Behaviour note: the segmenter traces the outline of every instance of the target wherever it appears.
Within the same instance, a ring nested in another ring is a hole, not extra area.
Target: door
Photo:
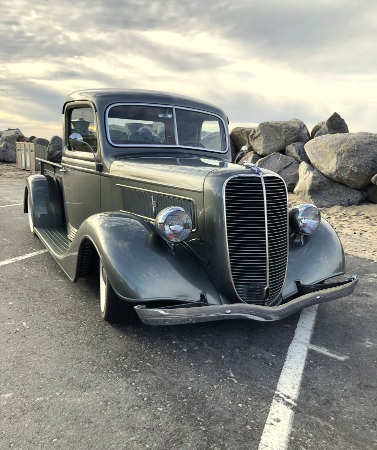
[[[87,104],[79,104],[67,108],[65,112],[65,122],[66,126],[65,133],[65,146],[63,150],[62,164],[63,168],[62,174],[63,194],[64,199],[68,236],[72,240],[78,229],[84,220],[90,216],[101,211],[100,187],[101,179],[100,172],[96,169],[99,158],[97,128],[96,124],[95,113],[91,105]],[[73,133],[79,134],[82,138],[82,144],[72,145],[70,143],[69,136]]]

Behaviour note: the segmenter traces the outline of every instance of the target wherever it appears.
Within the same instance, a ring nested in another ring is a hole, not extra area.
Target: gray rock
[[[327,134],[348,133],[349,131],[347,124],[344,120],[338,113],[334,112],[327,121],[318,123],[311,131],[311,138],[312,138]]]
[[[259,126],[252,130],[249,136],[249,143],[259,155],[266,156],[276,152],[284,151],[287,146],[296,142],[307,142],[310,138],[306,125],[301,121],[297,119],[293,119],[289,121],[273,122],[265,122],[260,124]]]
[[[293,191],[299,178],[298,174],[299,164],[295,159],[289,156],[284,155],[280,153],[274,153],[270,155],[258,160],[256,164],[259,167],[267,169],[275,172],[279,174],[284,180],[287,186],[288,191],[291,192]]]
[[[367,190],[367,200],[368,200],[373,203],[376,203],[377,205],[377,185],[371,185]]]
[[[366,198],[367,193],[352,189],[347,186],[332,181],[306,162],[302,162],[299,167],[299,180],[293,192],[304,200],[314,204],[319,207],[344,206],[357,205]]]
[[[376,174],[372,177],[371,182],[371,183],[377,185],[377,174]]]
[[[296,161],[300,162],[304,161],[310,164],[310,161],[305,151],[304,146],[305,146],[304,142],[295,142],[295,143],[288,145],[285,150],[285,154],[288,156],[293,157]]]
[[[35,138],[37,139],[33,139],[35,140],[33,141],[35,145],[39,145],[47,148],[49,144],[49,141],[47,139],[41,138]]]
[[[377,134],[367,133],[350,133],[346,134],[336,134],[320,136],[310,141],[305,144],[305,150],[313,166],[333,181],[344,184],[352,188],[361,189],[369,185],[372,177],[377,171]]]
[[[244,164],[246,162],[254,164],[256,164],[258,160],[262,159],[261,158],[258,154],[251,150],[249,150],[240,160],[238,163],[239,164]]]
[[[0,161],[14,163],[16,162],[16,142],[19,137],[25,137],[19,129],[9,129],[2,132],[0,139]]]
[[[47,160],[52,162],[59,163],[61,162],[62,154],[62,138],[58,136],[53,136],[50,141],[47,148]]]
[[[241,149],[244,145],[248,145],[248,139],[251,132],[254,128],[237,127],[232,130],[230,134],[230,138],[234,145],[235,149],[235,154],[237,154]]]

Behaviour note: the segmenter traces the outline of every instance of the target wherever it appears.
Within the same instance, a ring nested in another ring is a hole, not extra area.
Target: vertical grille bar
[[[225,203],[229,258],[231,272],[235,289],[242,301],[258,304],[268,304],[273,302],[279,295],[284,282],[287,262],[288,243],[287,198],[285,184],[279,177],[271,176],[264,177],[265,193],[264,194],[261,176],[239,176],[229,179],[225,187]],[[267,208],[265,215],[265,204]]]

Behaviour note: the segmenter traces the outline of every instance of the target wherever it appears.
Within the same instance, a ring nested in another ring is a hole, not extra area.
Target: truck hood
[[[110,175],[125,179],[142,181],[146,183],[161,185],[192,191],[202,192],[204,180],[209,173],[215,170],[227,168],[230,163],[219,160],[208,158],[192,156],[182,157],[161,156],[155,157],[151,156],[139,157],[141,156],[113,161],[109,171]]]

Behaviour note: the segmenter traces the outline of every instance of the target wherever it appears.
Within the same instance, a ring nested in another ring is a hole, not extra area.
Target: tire
[[[30,190],[28,193],[28,217],[30,230],[35,236],[34,223],[33,212],[33,208],[32,204]]]
[[[133,321],[135,315],[134,310],[132,305],[120,299],[114,291],[108,279],[106,271],[101,259],[100,260],[99,268],[100,288],[100,309],[102,318],[109,323],[127,323]]]

